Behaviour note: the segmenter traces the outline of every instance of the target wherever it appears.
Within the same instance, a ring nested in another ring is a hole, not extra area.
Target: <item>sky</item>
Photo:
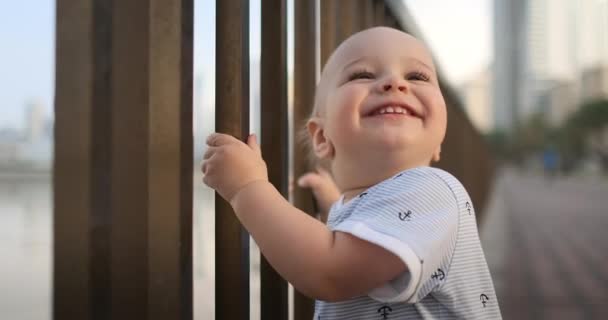
[[[0,1],[0,128],[21,128],[24,116],[23,111],[27,103],[34,101],[39,101],[44,104],[49,112],[54,90],[54,58],[55,0],[21,0],[19,1]]]
[[[436,63],[442,68],[445,75],[453,84],[459,84],[472,78],[490,65],[493,54],[493,43],[492,0],[460,0],[456,1],[436,0],[404,0],[419,28],[422,32],[436,59]]]
[[[23,126],[24,112],[27,103],[38,102],[45,106],[46,114],[51,115],[54,92],[55,0],[0,1],[0,128],[14,128],[19,129]],[[435,0],[403,0],[410,10],[442,69],[449,80],[456,84],[466,80],[485,68],[491,60],[492,48],[491,0],[461,0],[457,1]],[[203,0],[195,0],[195,77],[203,73],[208,75],[214,73],[214,7],[215,1]],[[259,0],[253,0],[251,4],[252,16],[251,39],[259,39]],[[252,56],[259,56],[259,48],[251,41]]]

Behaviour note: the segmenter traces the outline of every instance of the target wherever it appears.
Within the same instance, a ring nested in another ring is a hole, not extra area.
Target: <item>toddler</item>
[[[335,50],[325,66],[316,92],[314,110],[306,125],[313,154],[327,166],[329,173],[307,175],[299,182],[313,188],[322,208],[331,206],[326,225],[294,207],[268,182],[266,166],[254,135],[249,137],[246,144],[231,136],[217,133],[209,136],[203,164],[204,181],[230,203],[238,218],[258,244],[262,253],[273,267],[299,291],[315,299],[315,319],[501,319],[500,311],[490,275],[479,240],[473,205],[461,183],[449,173],[429,166],[432,161],[438,161],[446,129],[446,106],[440,90],[434,64],[426,47],[412,36],[391,28],[377,27],[357,33],[346,40]]]

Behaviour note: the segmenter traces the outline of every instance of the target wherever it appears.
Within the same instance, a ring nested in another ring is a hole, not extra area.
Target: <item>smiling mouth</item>
[[[412,117],[421,118],[411,107],[404,105],[393,104],[389,105],[386,105],[376,108],[366,116],[372,117],[375,116],[383,116],[387,115],[396,116],[408,116]]]

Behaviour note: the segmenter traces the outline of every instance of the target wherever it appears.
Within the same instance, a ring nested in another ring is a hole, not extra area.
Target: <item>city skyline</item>
[[[608,7],[608,0],[582,0],[577,2],[540,0],[496,0],[494,14],[495,30],[495,53],[493,85],[493,111],[496,128],[510,132],[534,114],[543,113],[549,120],[550,125],[558,126],[586,99],[591,97],[581,95],[581,85],[583,73],[587,70],[594,70],[608,64]]]

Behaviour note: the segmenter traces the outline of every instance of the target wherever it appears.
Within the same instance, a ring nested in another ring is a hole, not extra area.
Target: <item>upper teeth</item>
[[[379,110],[378,111],[379,114],[391,113],[406,114],[410,114],[412,113],[408,110],[400,106],[386,106],[388,107],[384,107]]]

